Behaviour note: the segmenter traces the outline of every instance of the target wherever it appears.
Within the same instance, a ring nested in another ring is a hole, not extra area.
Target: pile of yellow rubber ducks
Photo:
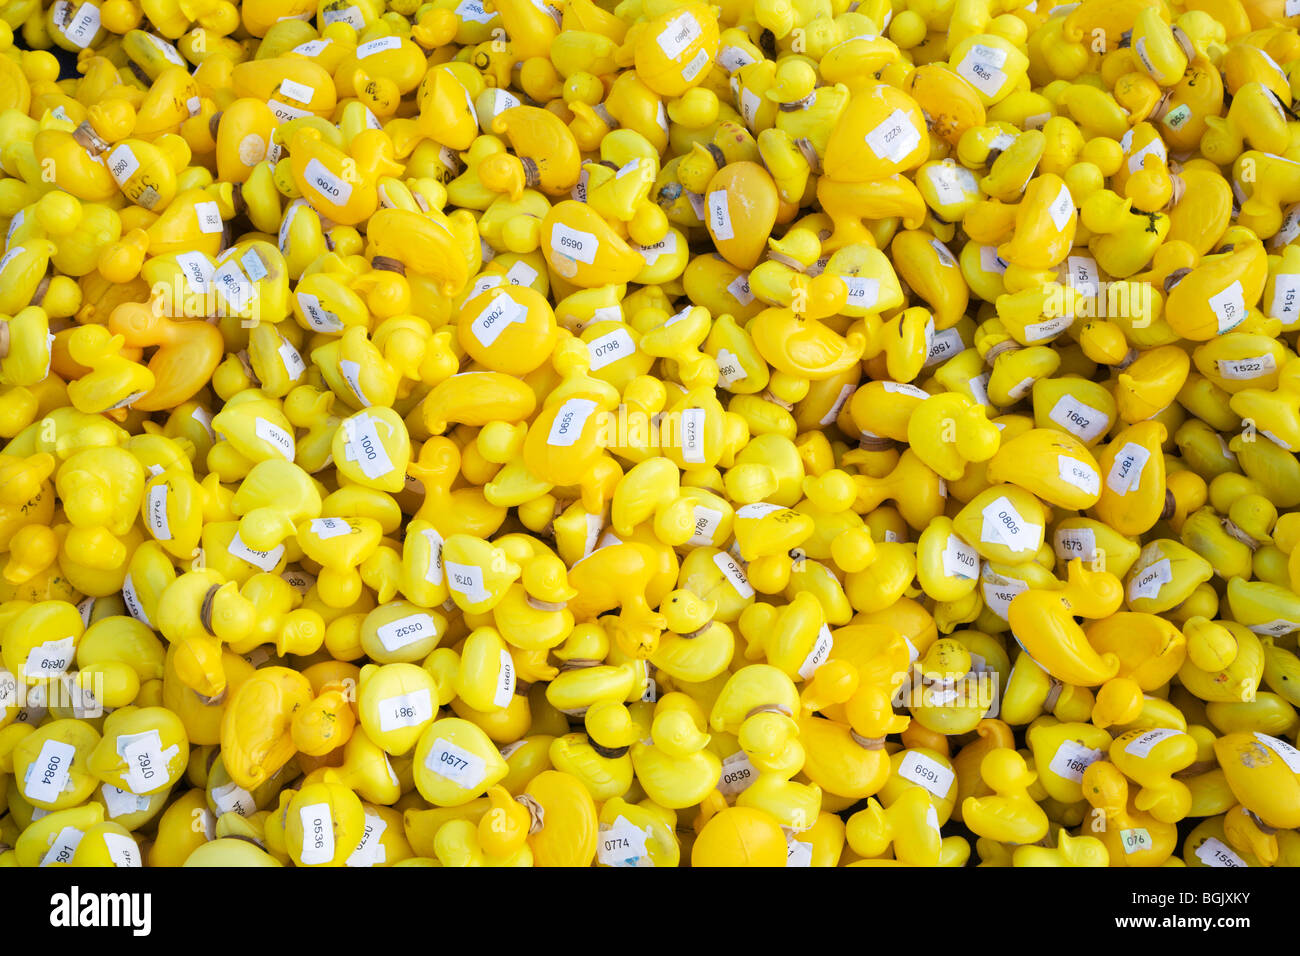
[[[0,0],[0,866],[467,866],[1264,866],[1300,864],[1300,356],[1300,2],[1288,0],[431,0]]]

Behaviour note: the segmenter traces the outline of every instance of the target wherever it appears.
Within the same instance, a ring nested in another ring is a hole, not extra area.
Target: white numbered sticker
[[[1092,562],[1096,556],[1095,532],[1090,528],[1059,528],[1055,535],[1055,551],[1058,557],[1067,561],[1078,557],[1086,562]]]
[[[72,745],[53,739],[46,739],[36,759],[26,768],[22,793],[29,802],[54,802],[68,785],[76,749]]]
[[[688,408],[681,412],[680,421],[682,458],[684,462],[697,464],[705,461],[704,449],[706,413],[702,408]]]
[[[1185,735],[1182,731],[1165,728],[1154,728],[1142,732],[1128,741],[1124,748],[1124,752],[1142,758],[1149,756],[1152,751],[1162,740]]]
[[[341,206],[346,205],[351,199],[352,186],[341,177],[334,174],[317,159],[313,158],[307,163],[304,173],[308,185],[329,202]]]
[[[424,575],[427,582],[434,585],[440,585],[443,581],[443,540],[441,536],[435,529],[430,528],[421,530],[430,548],[430,559]]]
[[[928,368],[945,361],[958,354],[966,348],[958,328],[953,327],[935,332],[930,344],[924,367]]]
[[[726,189],[714,190],[708,194],[708,223],[709,229],[715,239],[726,240],[734,238],[734,231],[730,215],[728,196]]]
[[[598,248],[598,239],[594,234],[573,229],[558,223],[553,226],[551,238],[551,248],[555,252],[586,264],[593,264]]]
[[[422,688],[407,694],[390,697],[379,702],[380,728],[383,732],[418,726],[434,717],[434,709],[429,688]]]
[[[1049,413],[1048,418],[1085,442],[1091,442],[1104,433],[1108,429],[1110,422],[1109,416],[1103,412],[1085,404],[1069,394],[1064,394],[1058,400]]]
[[[983,522],[981,532],[981,540],[987,543],[1000,543],[1015,551],[1035,550],[1041,545],[1043,529],[1042,525],[1029,521],[1022,516],[1007,496],[1000,496],[984,508],[982,512]]]
[[[282,427],[263,418],[257,417],[255,423],[255,435],[273,446],[280,455],[290,462],[294,462],[295,454],[295,441],[293,435]]]
[[[967,579],[974,579],[978,577],[979,571],[979,559],[977,551],[955,534],[950,534],[941,557],[944,574]]]
[[[1048,210],[1050,218],[1058,231],[1064,231],[1075,211],[1075,205],[1071,194],[1067,186],[1063,184]]]
[[[1282,319],[1284,323],[1289,324],[1300,318],[1300,274],[1279,273],[1274,278],[1270,315]]]
[[[319,518],[311,520],[310,527],[311,532],[321,539],[326,540],[352,532],[351,526],[341,518]]]
[[[244,817],[248,817],[259,811],[256,802],[250,793],[231,780],[230,782],[214,788],[211,792],[212,801],[219,816],[232,812]]]
[[[1128,592],[1128,598],[1130,602],[1140,599],[1153,599],[1158,596],[1163,585],[1173,580],[1171,564],[1168,558],[1163,558],[1134,573],[1130,581]]]
[[[720,348],[716,357],[716,361],[719,372],[719,385],[726,388],[738,381],[744,380],[748,377],[737,355],[725,348]],[[828,424],[824,420],[822,424]]]
[[[1107,486],[1117,494],[1124,495],[1138,488],[1141,482],[1143,472],[1151,454],[1139,443],[1127,442],[1114,459],[1107,477]]]
[[[1078,488],[1089,495],[1100,495],[1100,475],[1088,463],[1065,456],[1058,456],[1058,471],[1060,479]]]
[[[387,623],[376,628],[376,635],[385,649],[392,653],[419,641],[438,637],[432,617],[425,613],[417,613]]]
[[[78,48],[85,49],[93,40],[100,28],[101,20],[100,9],[91,3],[85,2],[80,5],[71,19],[63,30],[65,37]]]
[[[1270,352],[1263,355],[1241,359],[1221,359],[1217,360],[1218,371],[1223,378],[1233,380],[1249,380],[1270,375],[1277,371],[1277,367],[1274,357]]]
[[[1279,757],[1293,773],[1300,774],[1300,751],[1289,743],[1280,739],[1257,731],[1254,736],[1266,747]]]
[[[627,330],[620,327],[587,343],[591,360],[590,369],[595,372],[623,358],[636,354],[637,348]]]
[[[116,741],[116,751],[126,764],[127,769],[123,777],[128,789],[139,795],[158,789],[167,784],[169,776],[167,765],[179,752],[176,745],[163,749],[159,730],[152,729],[138,734],[120,734]]]
[[[165,483],[160,483],[151,487],[146,496],[146,519],[152,534],[158,541],[167,541],[172,539],[167,513],[168,487]]]
[[[82,830],[69,826],[61,829],[55,837],[48,850],[41,860],[39,865],[43,867],[55,864],[69,864],[84,835]]]
[[[349,867],[372,867],[387,860],[386,850],[381,838],[387,828],[387,823],[375,813],[367,811],[365,815],[365,822],[362,836],[357,848],[347,859],[345,865]]]
[[[748,274],[740,273],[726,287],[729,294],[742,306],[748,306],[754,301],[755,297],[750,288]]]
[[[908,751],[904,756],[899,766],[897,773],[900,778],[920,785],[939,799],[944,799],[953,785],[956,776],[953,771],[926,755],[916,751]]]
[[[507,294],[497,295],[491,302],[471,323],[471,330],[475,337],[486,347],[493,345],[505,328],[510,324],[524,324],[527,320],[527,309]]]
[[[702,36],[702,28],[694,16],[689,12],[683,12],[668,22],[657,38],[657,42],[667,59],[674,60],[681,56],[695,40]]]
[[[280,94],[305,105],[310,103],[314,97],[315,91],[313,87],[285,78],[280,83],[279,90]]]
[[[345,454],[348,460],[355,460],[365,475],[371,479],[377,479],[387,475],[393,471],[394,465],[378,435],[376,420],[363,413],[345,421]]]
[[[1203,842],[1195,851],[1196,857],[1209,867],[1247,867],[1245,861],[1224,843],[1216,838],[1212,837]]]
[[[920,135],[910,119],[901,109],[895,109],[890,115],[870,132],[865,137],[866,144],[878,158],[894,162],[899,162],[912,152],[920,143]]]
[[[101,787],[101,792],[109,818],[113,819],[130,814],[147,810],[150,803],[150,798],[146,796],[139,796],[105,782]]]
[[[1243,288],[1239,280],[1235,280],[1232,284],[1207,300],[1218,321],[1218,333],[1223,334],[1240,324],[1246,316],[1246,308]]]
[[[297,382],[306,371],[306,364],[297,350],[288,340],[282,339],[277,351],[291,381]]]
[[[843,280],[848,288],[848,294],[845,305],[866,309],[876,306],[879,300],[879,281],[873,278],[861,276],[844,276]]]
[[[712,546],[723,515],[721,511],[701,505],[696,505],[694,509],[695,525],[695,532],[688,543],[692,546]]]
[[[644,861],[645,865],[650,865],[646,847],[647,837],[646,831],[634,825],[623,816],[619,816],[613,825],[601,824],[599,829],[597,851],[599,862],[603,865],[611,867],[637,867]]]
[[[444,565],[448,578],[449,589],[463,596],[469,603],[474,604],[487,600],[492,596],[485,586],[482,569],[476,565],[468,565],[447,561]]]
[[[48,677],[56,677],[65,673],[72,662],[75,651],[75,639],[71,636],[46,642],[30,648],[24,664],[24,676],[31,678]]]
[[[362,59],[375,54],[387,51],[396,50],[401,47],[401,39],[395,36],[389,36],[366,42],[357,46],[355,52],[356,59]]]
[[[221,233],[224,226],[217,203],[213,201],[197,202],[194,206],[200,232],[207,234]]]
[[[508,269],[505,275],[506,284],[521,286],[531,286],[538,276],[537,270],[533,268],[524,260],[518,260]]]
[[[331,861],[335,854],[335,844],[331,806],[327,801],[300,807],[300,818],[303,834],[302,840],[301,861],[308,865],[322,864]]]
[[[986,563],[981,574],[981,589],[985,604],[993,612],[1002,619],[1006,621],[1008,606],[1014,598],[1028,589],[1027,583],[1017,578],[1010,578],[990,572]]]
[[[128,143],[121,143],[108,154],[107,165],[110,173],[119,186],[129,180],[139,168],[140,163]]]
[[[1077,741],[1067,740],[1060,744],[1049,765],[1050,771],[1061,777],[1076,783],[1080,783],[1087,767],[1106,756],[1102,750],[1087,747]]]
[[[503,648],[500,651],[500,662],[497,685],[494,696],[494,704],[498,707],[504,708],[509,704],[515,693],[516,683],[516,673],[513,658],[507,650]]]
[[[753,597],[755,593],[744,571],[736,561],[728,553],[720,552],[713,556],[713,561],[733,589],[743,598]]]
[[[597,406],[596,402],[590,399],[570,398],[562,404],[553,421],[547,439],[547,444],[556,447],[568,447],[576,443],[591,416],[595,413]]]
[[[811,649],[798,670],[800,677],[805,681],[811,680],[817,669],[826,662],[833,647],[833,638],[827,626],[823,624]]]
[[[1149,831],[1144,828],[1125,828],[1120,831],[1121,841],[1125,854],[1129,855],[1151,849],[1154,844]]]
[[[1006,75],[1000,68],[1005,64],[1007,55],[1004,50],[983,44],[975,43],[970,47],[965,55],[955,68],[956,72],[987,96],[994,97],[1006,82]]]
[[[669,231],[664,238],[653,244],[646,246],[634,245],[633,247],[642,257],[648,265],[653,265],[661,256],[674,254],[677,250],[677,236],[675,232]]]
[[[436,738],[425,760],[426,768],[466,790],[476,790],[487,776],[486,763],[482,758],[444,738]]]
[[[722,761],[721,774],[717,788],[724,796],[734,796],[742,792],[755,782],[759,774],[744,750],[738,750]]]

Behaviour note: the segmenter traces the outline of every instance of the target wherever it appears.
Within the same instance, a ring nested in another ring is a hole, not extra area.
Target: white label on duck
[[[270,572],[278,563],[285,552],[285,546],[281,544],[272,549],[265,551],[254,550],[241,540],[237,531],[227,548],[229,554],[254,566],[265,572]]]
[[[486,590],[482,569],[476,565],[467,565],[445,560],[444,566],[448,577],[448,583],[450,590],[461,595],[472,605],[489,599],[492,595]]]
[[[53,802],[62,794],[69,781],[76,750],[72,745],[53,739],[48,739],[43,742],[39,755],[25,770],[22,791],[24,797],[30,802]]]
[[[444,738],[436,738],[425,760],[426,768],[438,775],[467,790],[475,791],[486,777],[486,763],[482,758]]]
[[[151,801],[148,796],[138,796],[108,783],[104,783],[101,787],[101,792],[109,818],[113,819],[130,814],[147,810]]]
[[[153,625],[146,612],[134,586],[132,575],[128,572],[123,581],[121,592],[125,606],[130,615],[153,630]]]
[[[1149,451],[1141,445],[1133,442],[1127,442],[1114,459],[1107,477],[1107,486],[1117,494],[1124,495],[1137,489],[1141,482],[1143,472],[1150,457]]]
[[[920,135],[908,115],[897,108],[864,137],[866,144],[879,159],[895,162],[899,162],[913,151],[920,143]]]
[[[388,36],[366,42],[356,47],[355,56],[359,60],[381,52],[400,49],[401,45],[401,39],[395,36]]]
[[[714,238],[720,240],[728,240],[734,238],[734,231],[729,210],[728,192],[724,189],[711,191],[708,195],[708,227]]]
[[[1272,299],[1269,312],[1270,316],[1282,319],[1288,323],[1300,317],[1300,274],[1288,273],[1278,273],[1274,278]]]
[[[1262,355],[1246,358],[1230,360],[1224,359],[1217,360],[1217,364],[1220,375],[1225,379],[1238,380],[1249,380],[1270,375],[1277,371],[1276,363],[1271,352]]]
[[[1055,551],[1058,558],[1067,561],[1078,558],[1088,562],[1094,560],[1096,553],[1095,532],[1090,528],[1058,528],[1055,535]]]
[[[64,674],[71,664],[75,651],[75,637],[70,636],[42,643],[30,648],[23,667],[25,677],[56,677]]]
[[[306,369],[305,363],[300,354],[289,341],[281,338],[277,351],[291,381],[297,382],[304,373]]]
[[[1068,187],[1063,183],[1056,197],[1049,207],[1048,213],[1058,231],[1064,231],[1075,211],[1074,201]]]
[[[652,265],[663,255],[674,254],[677,250],[677,234],[670,230],[662,239],[650,245],[644,246],[636,245],[632,246],[642,257],[648,265]]]
[[[1121,844],[1126,855],[1132,854],[1151,849],[1153,845],[1153,841],[1148,830],[1144,828],[1126,828],[1120,830]]]
[[[743,598],[753,597],[755,593],[743,570],[731,556],[724,552],[719,552],[712,557],[714,563],[736,592]]]
[[[647,836],[645,830],[634,825],[620,814],[613,825],[601,824],[599,828],[597,853],[599,861],[602,865],[612,867],[635,867],[652,865],[646,851]]]
[[[1000,496],[984,508],[982,512],[983,521],[981,531],[981,540],[987,543],[1000,543],[1015,551],[1036,550],[1042,539],[1042,525],[1024,519],[1007,496]]]
[[[948,268],[956,268],[958,264],[956,259],[948,248],[941,242],[937,239],[930,239],[929,243],[934,250],[941,266]]]
[[[391,621],[376,628],[376,635],[385,649],[391,653],[396,652],[416,642],[437,637],[437,632],[432,618],[427,613],[417,613]]]
[[[257,295],[256,287],[248,279],[239,265],[233,258],[218,267],[214,273],[212,281],[214,286],[233,312],[238,313],[246,309]]]
[[[464,21],[485,24],[489,23],[496,15],[495,10],[492,14],[485,11],[482,0],[461,0],[454,11],[459,18]]]
[[[319,39],[303,43],[293,48],[291,52],[296,53],[308,58],[313,58],[319,55],[332,41],[328,39]]]
[[[743,380],[748,377],[736,354],[725,348],[720,348],[716,357],[716,361],[719,372],[719,386],[727,388],[735,382]]]
[[[308,185],[329,203],[341,206],[345,205],[351,200],[352,186],[341,177],[337,176],[321,163],[319,159],[313,158],[307,164],[304,171],[304,177]]]
[[[215,270],[215,266],[208,257],[200,253],[190,252],[176,254],[175,260],[183,275],[187,286],[193,294],[204,295],[209,291],[209,282]]]
[[[1208,297],[1208,304],[1218,321],[1218,333],[1223,334],[1234,328],[1244,320],[1246,313],[1243,288],[1239,280],[1234,280],[1229,286],[1215,295]]]
[[[1143,731],[1136,736],[1131,738],[1124,746],[1124,752],[1140,758],[1146,758],[1159,743],[1167,739],[1187,735],[1181,731],[1167,728],[1154,728]]]
[[[127,766],[123,778],[126,788],[139,795],[159,789],[167,784],[169,776],[167,766],[171,759],[178,755],[178,746],[163,748],[159,730],[151,729],[137,734],[122,734],[117,737],[115,749]]]
[[[694,509],[695,529],[694,533],[688,544],[696,547],[713,545],[717,530],[723,516],[721,511],[701,505],[696,505]]]
[[[73,17],[63,31],[66,38],[74,45],[81,49],[85,49],[92,41],[100,29],[101,17],[100,9],[88,1],[80,5]]]
[[[1254,736],[1266,747],[1282,760],[1293,773],[1300,774],[1300,750],[1283,740],[1257,731]]]
[[[271,445],[288,461],[293,462],[295,455],[295,443],[293,435],[278,425],[258,416],[255,426],[255,432],[256,436]]]
[[[1073,314],[1068,314],[1047,319],[1043,322],[1026,324],[1024,331],[1025,339],[1030,344],[1042,342],[1054,338],[1073,324],[1074,318]]]
[[[949,534],[942,556],[942,566],[945,574],[971,580],[978,577],[980,567],[978,553],[975,549],[955,534]]]
[[[130,179],[140,167],[139,161],[128,143],[121,143],[108,154],[107,165],[110,173],[119,186]]]
[[[527,312],[525,307],[503,292],[496,296],[491,302],[472,322],[471,331],[485,348],[493,345],[509,324],[524,324],[527,320]]]
[[[879,280],[863,276],[844,276],[843,280],[848,290],[846,301],[846,306],[868,309],[873,308],[879,302]]]
[[[700,25],[691,12],[684,12],[668,22],[656,39],[666,58],[676,60],[696,40],[703,34]]]
[[[310,865],[326,863],[333,859],[335,852],[335,844],[331,806],[327,801],[301,807],[299,812],[303,835],[302,839],[301,860],[303,864]]]
[[[755,298],[750,288],[748,274],[740,273],[726,287],[729,294],[742,306],[747,306],[753,302]]]
[[[826,662],[833,647],[833,638],[827,626],[823,624],[811,649],[799,668],[798,673],[805,682],[811,680],[816,671]]]
[[[1093,763],[1105,756],[1103,750],[1090,748],[1075,740],[1065,740],[1060,744],[1049,765],[1050,771],[1063,778],[1076,783],[1081,782],[1085,770]]]
[[[952,787],[955,777],[953,771],[926,755],[916,751],[908,751],[902,759],[897,772],[900,778],[920,785],[937,798],[944,799]]]
[[[1153,599],[1157,597],[1163,585],[1173,580],[1170,561],[1168,558],[1163,558],[1134,573],[1128,588],[1128,598],[1130,602],[1140,599]]]
[[[377,813],[367,810],[365,814],[363,834],[357,848],[346,860],[345,865],[349,867],[372,867],[379,863],[386,862],[386,849],[382,841],[382,837],[387,828],[387,824]]]
[[[1058,457],[1058,473],[1061,480],[1078,488],[1087,494],[1094,495],[1100,495],[1100,476],[1088,463],[1062,455]]]
[[[422,533],[425,538],[430,550],[430,558],[424,574],[425,579],[429,584],[440,585],[443,581],[443,540],[441,536],[434,528],[422,529]]]
[[[835,400],[824,416],[818,422],[823,425],[829,425],[835,422],[844,406],[856,389],[855,384],[846,384],[841,389]]]
[[[742,792],[755,782],[759,774],[744,750],[738,750],[722,761],[720,778],[717,788],[724,796],[733,796]]]
[[[259,811],[256,802],[249,792],[233,781],[214,788],[211,792],[212,801],[219,816],[232,811],[242,817],[248,817]]]
[[[1221,868],[1230,867],[1247,867],[1246,862],[1225,844],[1216,838],[1212,837],[1203,842],[1195,851],[1196,857],[1208,866]],[[1291,3],[1298,0],[1288,0],[1288,10]]]
[[[344,421],[345,439],[345,454],[349,460],[355,460],[367,478],[374,479],[382,478],[393,471],[394,465],[378,434],[375,420],[366,414],[360,414]]]
[[[167,514],[168,492],[168,485],[164,482],[151,487],[146,496],[145,514],[148,525],[155,538],[160,541],[167,541],[172,540]]]
[[[211,234],[220,233],[223,228],[223,223],[217,203],[213,201],[206,201],[193,204],[198,224],[199,231],[205,234]]]
[[[421,688],[407,694],[394,696],[381,700],[378,705],[381,732],[385,733],[395,730],[419,726],[435,715],[429,688]]]
[[[494,705],[503,708],[510,704],[515,692],[516,676],[513,658],[506,649],[502,648],[499,651],[499,667],[497,684],[494,696]]]
[[[958,354],[965,349],[965,344],[962,340],[960,332],[955,326],[935,332],[929,347],[924,367],[928,368],[945,361],[950,357]]]
[[[591,399],[572,398],[566,400],[557,412],[547,437],[547,444],[554,447],[569,447],[577,442],[587,422],[596,410],[598,404]]]
[[[1248,625],[1248,629],[1257,634],[1265,634],[1275,636],[1282,636],[1300,628],[1300,623],[1293,621],[1279,618],[1265,623]]]
[[[682,78],[687,82],[692,82],[708,64],[709,60],[707,51],[701,48],[687,65],[682,69],[681,74]]]
[[[331,538],[351,533],[351,527],[344,519],[331,517],[312,519],[310,525],[310,531],[323,541]]]
[[[686,463],[698,464],[705,462],[704,445],[705,438],[704,433],[706,418],[705,410],[700,408],[687,408],[682,411],[680,418],[682,459]]]
[[[981,588],[986,607],[1002,619],[1006,621],[1009,604],[1019,594],[1029,589],[1027,583],[1019,579],[1004,577],[988,570],[989,565],[985,564],[981,573]]]
[[[55,837],[39,865],[43,867],[55,864],[69,864],[84,835],[82,830],[69,826],[61,829]]]
[[[975,43],[968,50],[954,70],[986,96],[994,97],[1006,82],[1006,75],[1000,68],[1005,64],[1007,56],[1006,52],[996,47]]]
[[[626,329],[616,329],[586,343],[591,359],[590,370],[597,371],[621,359],[635,354],[637,348]]]
[[[505,284],[520,286],[531,286],[538,276],[538,272],[522,259],[515,262],[505,273]]]
[[[978,188],[973,172],[951,161],[944,161],[930,167],[929,178],[940,202],[944,204],[961,203],[969,197],[978,194]]]
[[[1085,404],[1070,394],[1063,394],[1048,414],[1048,418],[1085,442],[1091,442],[1105,432],[1110,423],[1110,417],[1103,412]]]
[[[551,237],[551,248],[556,253],[587,264],[593,264],[599,245],[595,234],[570,228],[557,222],[553,227]]]
[[[981,268],[988,273],[1000,275],[1004,275],[1009,264],[997,254],[997,248],[992,245],[980,245],[979,250]]]

